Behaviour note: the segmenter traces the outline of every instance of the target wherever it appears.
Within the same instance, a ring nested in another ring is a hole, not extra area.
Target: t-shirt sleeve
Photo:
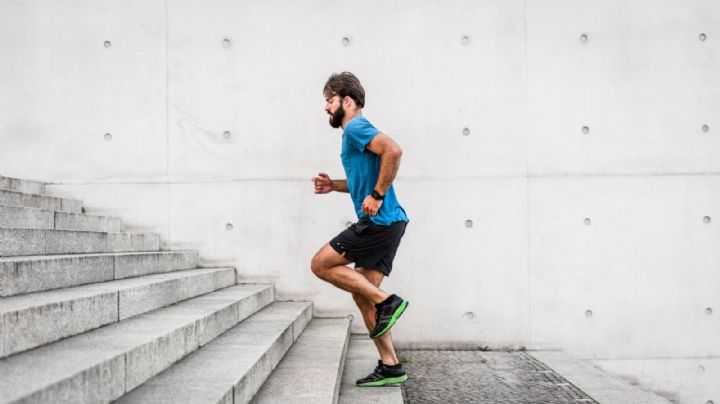
[[[346,133],[351,145],[360,151],[364,151],[367,145],[380,131],[373,126],[373,125],[366,120],[353,119],[347,125]]]

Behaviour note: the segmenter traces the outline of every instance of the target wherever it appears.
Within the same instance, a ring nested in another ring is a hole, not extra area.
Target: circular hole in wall
[[[104,47],[107,48],[111,47],[111,45],[112,45],[110,41],[105,41],[104,43]]]
[[[461,44],[464,45],[468,45],[470,42],[470,36],[468,35],[463,35],[461,38]]]
[[[585,312],[585,316],[588,318],[592,317],[593,315],[593,314],[592,310],[586,310]]]
[[[707,307],[705,310],[705,314],[708,315],[712,315],[713,313],[713,311],[711,307]]]
[[[234,229],[234,227],[232,223],[227,223],[225,226],[226,230],[230,231]]]
[[[349,46],[351,42],[350,38],[347,36],[346,36],[342,38],[342,44],[345,46]]]
[[[463,135],[465,136],[467,136],[471,133],[470,132],[469,128],[464,128],[463,131]]]
[[[704,218],[703,216],[703,221],[706,225],[707,224],[711,223],[711,218],[709,216],[705,216]]]
[[[347,221],[345,224],[348,229],[353,223],[351,221]]]
[[[590,225],[591,223],[591,219],[589,218],[585,218],[584,220],[584,224],[586,225]]]
[[[473,221],[471,220],[467,220],[465,221],[465,225],[468,229],[469,228],[473,227]]]
[[[225,48],[227,48],[231,47],[232,43],[232,40],[228,37],[224,37],[222,43]]]
[[[582,35],[581,33],[580,40],[583,43],[589,42],[588,41],[589,38],[587,34],[583,33]]]
[[[226,139],[230,139],[231,137],[231,132],[227,131],[226,130],[223,134],[223,138]]]
[[[702,131],[706,133],[709,132],[709,126],[707,125],[703,125],[701,129],[702,129]]]
[[[472,312],[468,312],[470,311],[463,313],[463,317],[469,320],[471,320],[475,318],[475,314]]]
[[[583,134],[588,134],[590,129],[589,128],[588,126],[583,126],[581,130]]]
[[[111,141],[112,139],[112,135],[110,133],[106,133],[104,136],[104,140],[107,141]]]
[[[700,33],[702,34],[699,34],[699,40],[702,41],[706,41],[707,37],[708,36],[704,33]]]

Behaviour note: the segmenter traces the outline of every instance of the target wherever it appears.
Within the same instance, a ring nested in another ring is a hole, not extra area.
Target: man
[[[389,294],[378,288],[385,276],[389,276],[395,254],[405,230],[408,219],[395,194],[392,184],[399,168],[402,151],[398,144],[375,128],[362,114],[365,98],[364,90],[359,81],[352,73],[345,72],[331,75],[323,89],[330,126],[344,128],[341,157],[347,180],[332,180],[326,173],[319,173],[313,180],[316,194],[324,194],[333,191],[350,193],[359,220],[322,247],[311,261],[311,269],[316,276],[352,294],[353,298],[361,312],[368,330],[380,354],[378,365],[370,375],[355,382],[359,386],[381,386],[407,381],[407,376],[395,353],[389,331],[408,305],[407,301],[393,294]],[[355,270],[345,266],[351,262],[355,262]]]

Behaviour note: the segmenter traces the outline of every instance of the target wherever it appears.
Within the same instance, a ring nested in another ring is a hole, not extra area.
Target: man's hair
[[[354,100],[358,108],[363,108],[365,100],[365,92],[358,78],[353,74],[349,72],[344,72],[340,73],[335,73],[330,76],[323,89],[323,94],[327,97],[338,95],[342,98],[343,97],[348,96]]]

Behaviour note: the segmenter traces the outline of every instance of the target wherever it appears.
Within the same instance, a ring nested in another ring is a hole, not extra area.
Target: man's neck
[[[342,121],[341,126],[344,129],[347,123],[353,118],[362,114],[362,110],[358,109],[358,110],[352,112],[346,111],[346,113]]]

